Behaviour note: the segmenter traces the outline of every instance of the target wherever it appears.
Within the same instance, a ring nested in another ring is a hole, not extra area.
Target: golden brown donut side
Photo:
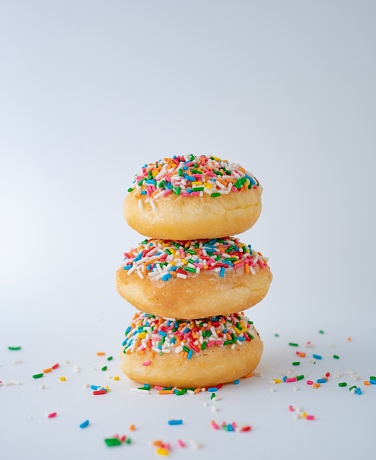
[[[144,203],[148,196],[144,195],[136,196],[136,191],[130,192],[125,199],[123,209],[124,216],[129,226],[143,235],[154,238],[183,240],[222,237],[241,233],[252,227],[259,218],[262,207],[261,202],[262,186],[234,192],[214,198],[209,195],[186,197],[173,194],[154,200],[155,211],[149,202]],[[142,206],[138,205],[141,200]]]
[[[208,316],[225,315],[245,310],[257,304],[266,296],[273,276],[268,265],[263,268],[255,267],[256,274],[247,273],[242,269],[228,271],[223,278],[217,273],[210,271],[201,271],[197,276],[192,276],[187,279],[174,278],[166,282],[161,280],[154,281],[146,277],[142,279],[135,273],[128,275],[126,270],[121,267],[116,274],[116,287],[119,294],[136,308],[142,311],[160,316],[190,319]]]
[[[257,366],[261,358],[263,350],[263,343],[256,332],[253,340],[236,346],[233,350],[230,346],[222,347],[213,347],[199,353],[189,360],[177,354],[173,353],[160,355],[150,350],[144,352],[126,353],[121,352],[121,369],[129,378],[138,382],[152,385],[169,386],[183,388],[210,387],[222,383],[229,383],[251,373]],[[144,361],[151,361],[150,365],[144,366]]]

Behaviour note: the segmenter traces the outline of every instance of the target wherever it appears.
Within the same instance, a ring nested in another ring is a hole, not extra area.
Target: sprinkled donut
[[[123,210],[126,221],[134,229],[143,235],[154,238],[187,240],[191,239],[212,238],[242,233],[254,225],[261,212],[261,200],[262,188],[255,176],[239,165],[214,157],[188,155],[162,159],[154,163],[145,164],[140,173],[136,175],[134,181],[124,202]]]
[[[125,338],[122,344],[121,367],[124,373],[132,380],[153,385],[168,386],[183,388],[209,387],[222,383],[232,382],[249,374],[254,370],[260,361],[263,349],[263,344],[252,322],[241,313],[197,319],[188,321],[171,318],[165,318],[155,315],[139,312],[134,317],[130,325],[125,332]]]
[[[253,306],[262,300],[267,293],[272,280],[272,276],[266,257],[234,237],[182,241],[147,239],[125,254],[123,266],[117,271],[116,280],[118,293],[136,308],[145,312],[162,316],[191,319],[216,315],[225,315],[243,310]]]

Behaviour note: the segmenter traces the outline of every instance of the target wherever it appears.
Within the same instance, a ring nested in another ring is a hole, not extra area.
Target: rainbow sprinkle
[[[125,339],[122,344],[124,353],[143,352],[148,349],[160,354],[167,353],[176,353],[188,359],[194,358],[202,350],[215,346],[229,346],[233,349],[244,342],[253,340],[256,332],[252,322],[247,319],[243,313],[190,320],[186,320],[171,318],[166,318],[138,311],[134,316],[131,325],[125,330]]]
[[[188,197],[197,196],[203,197],[205,193],[214,198],[233,192],[261,187],[255,176],[236,163],[232,163],[217,157],[187,155],[161,159],[155,163],[144,164],[140,173],[135,175],[133,183],[128,192],[136,191],[136,198],[146,197],[145,201],[153,204],[155,199],[160,199],[170,194]]]
[[[180,278],[184,279],[199,274],[201,270],[216,271],[221,278],[227,270],[236,270],[241,268],[247,273],[256,274],[256,269],[264,269],[268,264],[268,258],[252,249],[251,245],[246,245],[237,238],[232,237],[184,241],[177,241],[153,239],[145,239],[136,248],[124,253],[123,269],[128,271],[129,276],[135,271],[142,280],[147,276],[150,280],[160,280],[167,281],[172,278]]]

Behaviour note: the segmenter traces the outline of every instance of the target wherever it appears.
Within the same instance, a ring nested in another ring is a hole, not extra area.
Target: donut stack
[[[138,246],[126,252],[123,264],[116,274],[117,292],[138,310],[125,332],[125,338],[122,344],[122,370],[131,380],[165,387],[192,388],[213,386],[234,381],[252,372],[261,359],[263,344],[252,322],[242,312],[261,301],[267,294],[272,278],[266,257],[234,236],[252,227],[260,215],[262,188],[255,176],[238,164],[214,157],[188,155],[161,159],[155,163],[145,164],[136,176],[125,200],[123,210],[126,221],[134,229],[146,237]]]

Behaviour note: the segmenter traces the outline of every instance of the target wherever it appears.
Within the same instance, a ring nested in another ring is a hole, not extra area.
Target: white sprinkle
[[[210,406],[210,403],[209,403],[205,401],[204,403],[203,401],[203,406],[206,407]]]
[[[136,388],[131,388],[131,392],[133,392],[141,394],[145,394],[149,395],[150,394],[150,390],[143,390]]]
[[[90,384],[88,383],[84,385],[84,388],[90,388]]]
[[[194,440],[190,440],[189,443],[193,450],[194,449],[198,449],[202,447],[202,446],[203,445],[198,442]]]
[[[80,367],[76,365],[76,366],[73,367],[73,372],[78,373],[79,373],[81,369],[80,368]]]
[[[272,393],[276,391],[273,387],[270,387],[269,392]]]
[[[18,360],[14,361],[14,364],[21,364],[24,362],[21,360]]]
[[[153,199],[151,197],[150,199],[150,204],[152,208],[153,211],[156,212],[157,208]]]
[[[138,201],[138,205],[141,211],[143,211],[144,207],[143,208],[143,203],[142,199],[139,199]]]
[[[193,392],[195,391],[190,390],[187,390],[187,394],[192,395],[196,394]]]
[[[41,384],[39,388],[42,390],[47,388],[46,387],[44,384],[43,384]]]
[[[213,397],[215,398],[211,398],[213,399],[210,401],[215,402],[222,400],[223,399],[217,396]]]
[[[298,387],[294,386],[293,389],[294,392],[297,392],[298,391]]]

